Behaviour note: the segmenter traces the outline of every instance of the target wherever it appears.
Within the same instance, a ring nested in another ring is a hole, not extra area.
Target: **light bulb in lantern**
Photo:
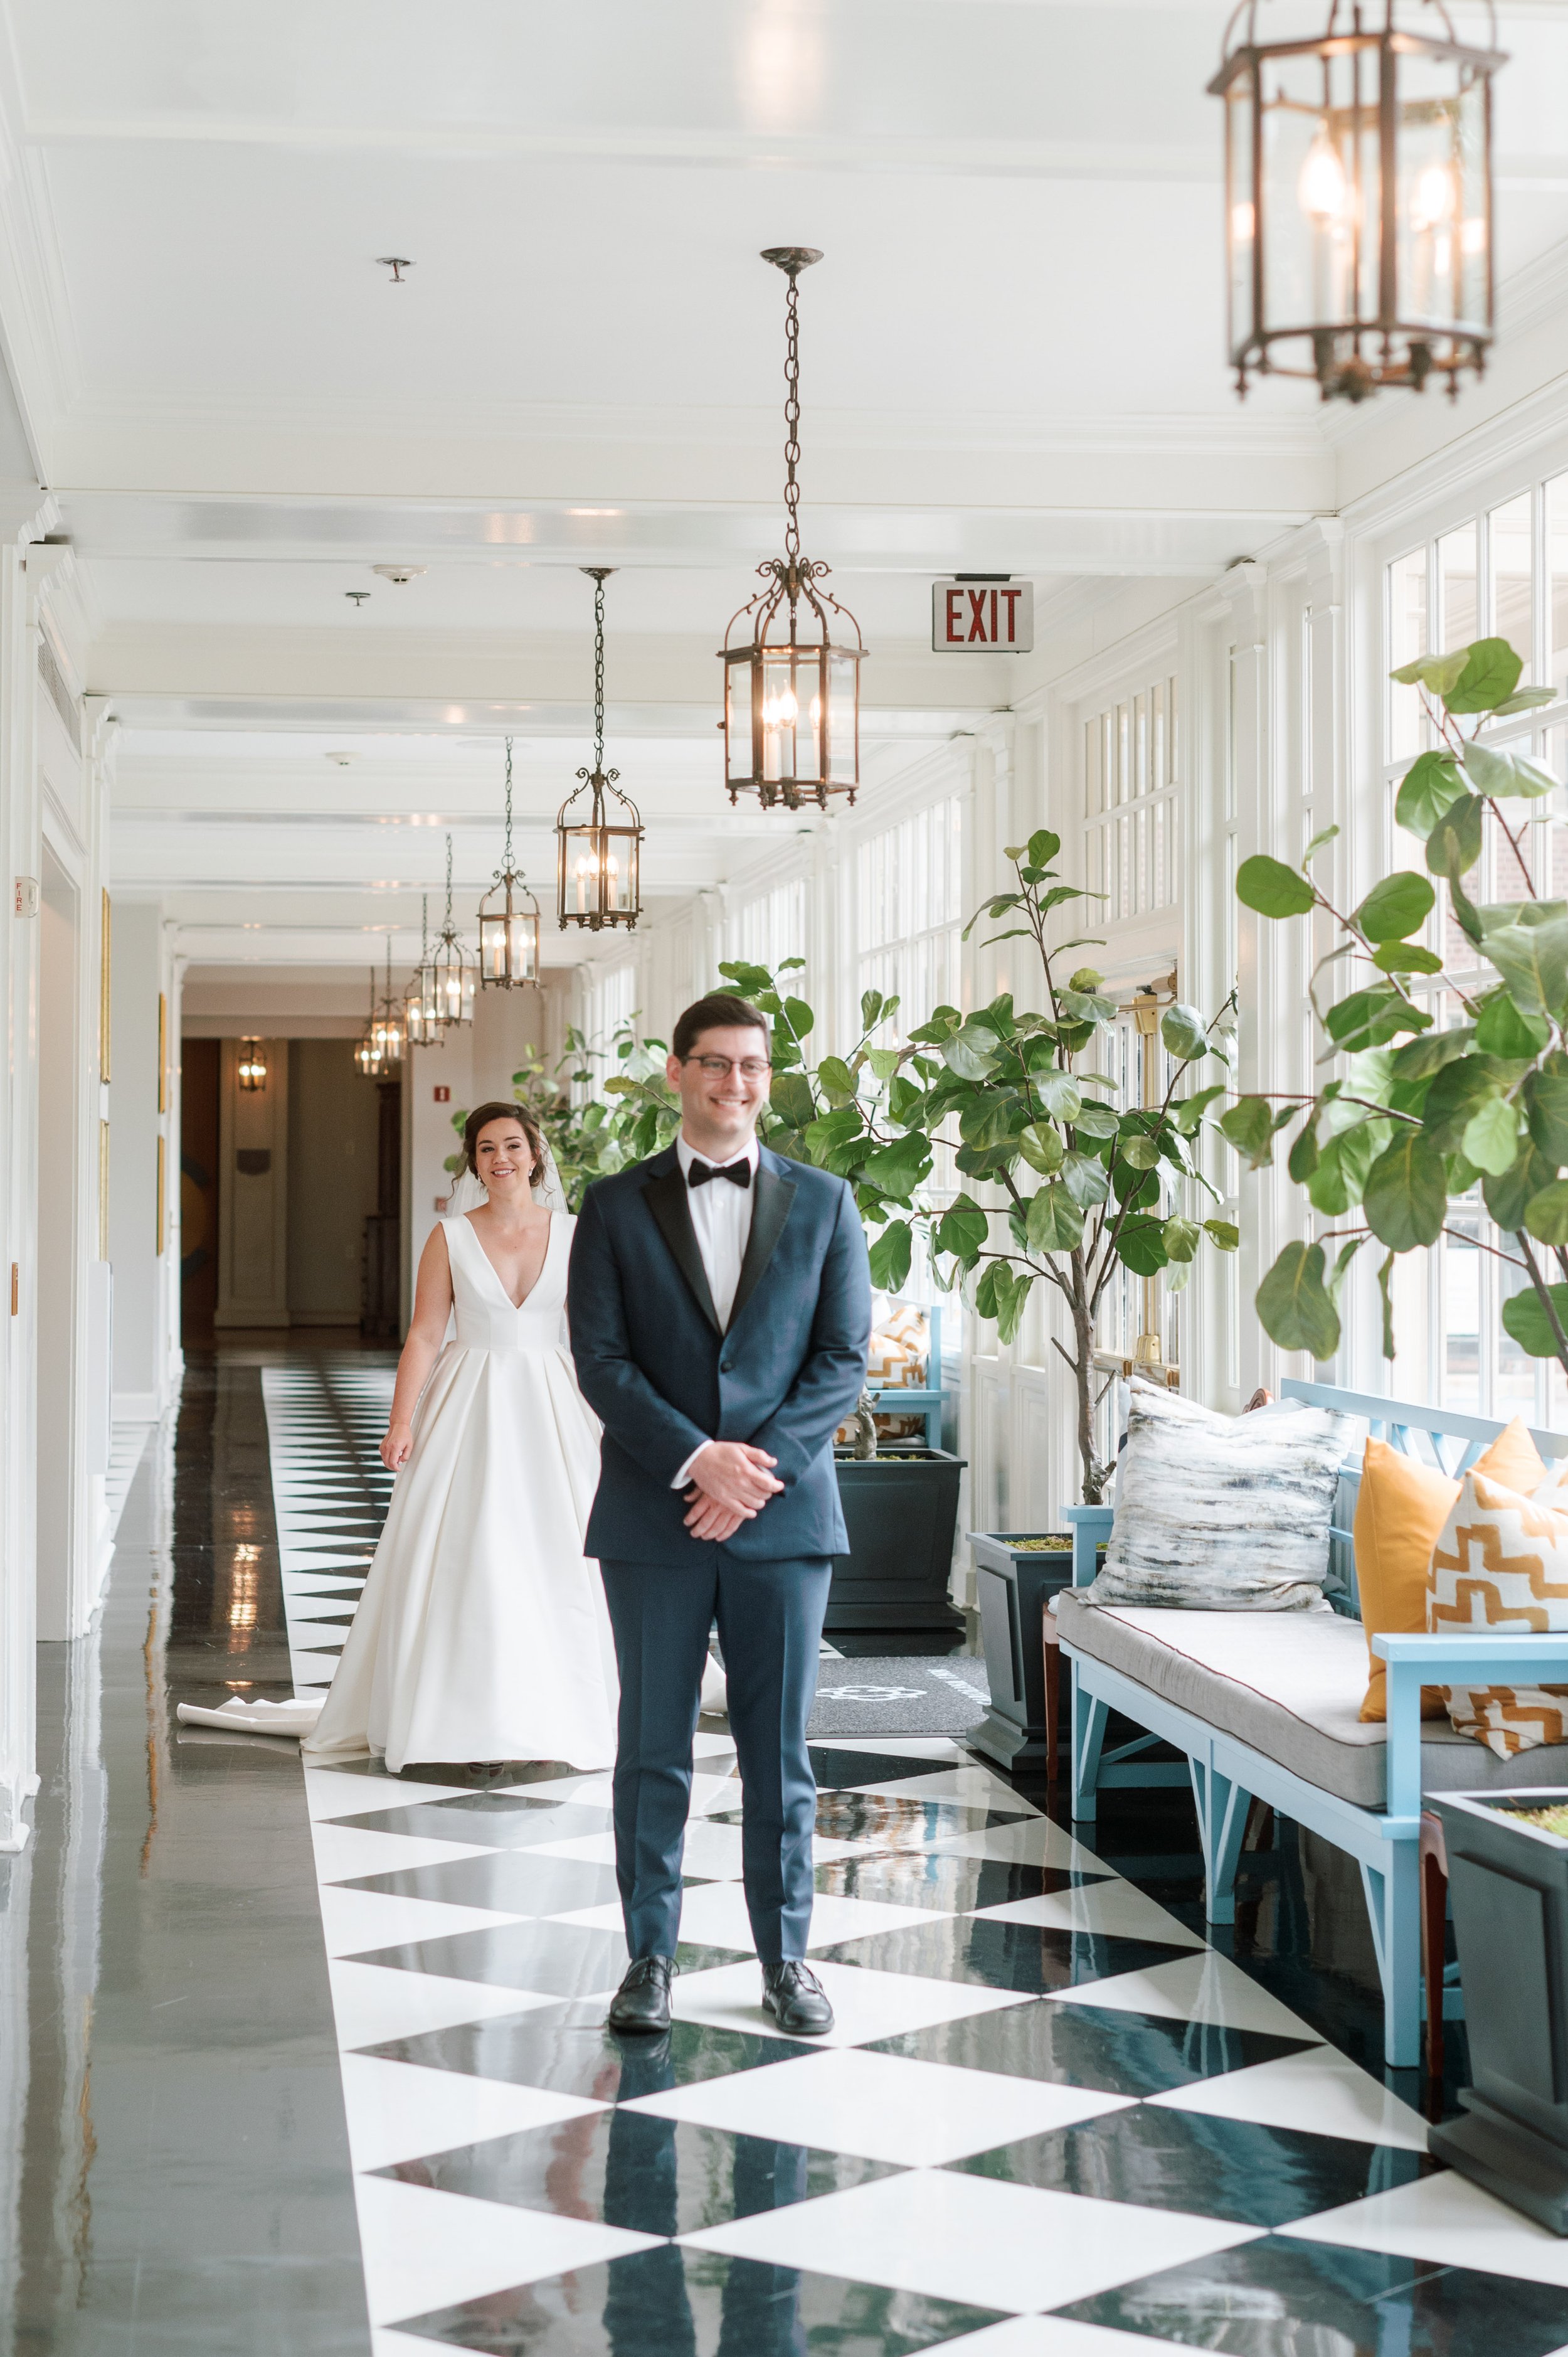
[[[1231,225],[1233,241],[1239,244],[1251,244],[1255,232],[1255,220],[1254,208],[1249,200],[1235,203],[1231,210]]]
[[[765,727],[775,730],[794,727],[799,718],[798,701],[793,689],[787,685],[765,696],[763,704],[763,720]]]
[[[1344,220],[1348,208],[1348,189],[1341,158],[1325,129],[1320,129],[1309,148],[1299,179],[1299,196],[1303,210],[1319,228],[1329,229]]]
[[[1418,176],[1410,199],[1410,216],[1412,228],[1419,232],[1434,231],[1452,220],[1457,211],[1457,193],[1452,169],[1445,165],[1434,164],[1425,167]]]

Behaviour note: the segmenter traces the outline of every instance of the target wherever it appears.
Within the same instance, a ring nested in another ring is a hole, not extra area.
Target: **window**
[[[600,1082],[617,1070],[616,1034],[633,1025],[638,1007],[638,965],[633,960],[607,970],[596,969],[590,985],[587,1029],[591,1061]]]
[[[1449,651],[1482,635],[1506,637],[1523,659],[1525,682],[1547,683],[1568,697],[1568,474],[1518,493],[1399,558],[1387,568],[1387,642],[1391,669],[1434,647]],[[1552,1425],[1568,1412],[1568,1386],[1555,1363],[1527,1359],[1500,1327],[1502,1302],[1527,1279],[1506,1257],[1509,1243],[1489,1222],[1479,1190],[1452,1206],[1447,1232],[1431,1251],[1396,1265],[1396,1332],[1401,1351],[1391,1378],[1394,1391],[1488,1415],[1523,1415],[1536,1424]],[[1493,901],[1529,897],[1568,897],[1568,824],[1532,803],[1516,805],[1509,823],[1520,822],[1518,852],[1490,827],[1472,897]],[[1427,737],[1414,691],[1390,684],[1387,782],[1392,864],[1420,865],[1392,820],[1391,799],[1404,770]],[[1496,724],[1487,737],[1531,751],[1560,777],[1568,774],[1568,715],[1561,704]],[[1429,944],[1444,955],[1447,974],[1466,984],[1483,979],[1477,949],[1452,921],[1439,938],[1434,918]],[[1438,979],[1428,1001],[1440,1028],[1466,1019],[1461,1000]]]
[[[802,877],[779,884],[744,904],[735,921],[734,931],[736,958],[763,966],[774,974],[786,959],[808,956],[807,888]],[[794,994],[809,998],[805,972],[798,971],[788,979],[788,986]]]
[[[957,797],[936,802],[861,845],[856,862],[858,993],[874,988],[900,998],[899,1025],[905,1029],[924,1023],[939,1004],[959,1004],[962,910],[962,804]]]
[[[1084,720],[1085,863],[1089,888],[1103,894],[1102,919],[1110,923],[1176,904],[1176,798],[1177,783],[1176,680],[1169,675]]]

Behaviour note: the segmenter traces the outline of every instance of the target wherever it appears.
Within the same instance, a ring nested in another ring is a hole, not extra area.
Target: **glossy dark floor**
[[[739,1790],[723,1731],[699,1736],[674,2029],[663,2040],[616,2041],[602,2021],[622,1960],[606,1781],[536,1765],[486,1781],[442,1765],[391,1779],[365,1761],[307,1774],[314,1866],[298,1760],[277,1744],[170,1734],[173,1700],[323,1683],[352,1611],[386,1491],[372,1453],[388,1378],[373,1360],[281,1352],[264,1368],[227,1360],[194,1370],[180,1435],[172,1543],[159,1547],[154,1460],[133,1491],[102,1633],[46,1664],[70,1686],[61,1763],[40,1799],[37,1851],[6,1866],[11,1904],[1,1922],[34,2039],[31,2069],[0,2076],[19,2135],[14,2351],[485,2351],[502,2357],[1120,2357],[1160,2345],[1270,2357],[1539,2357],[1568,2350],[1568,2250],[1427,2159],[1418,2082],[1381,2076],[1376,1994],[1358,1888],[1290,1830],[1244,1867],[1239,1923],[1222,1951],[1203,1939],[1191,1809],[1178,1793],[1118,1795],[1086,1839],[951,1742],[822,1743],[813,1956],[839,2014],[822,2044],[781,2038],[757,2006],[758,1976],[739,1883]]]

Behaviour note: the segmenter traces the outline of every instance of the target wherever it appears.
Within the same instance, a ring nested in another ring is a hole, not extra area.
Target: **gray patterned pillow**
[[[1085,1592],[1087,1601],[1108,1605],[1240,1610],[1292,1610],[1319,1608],[1328,1559],[1329,1524],[1338,1472],[1352,1435],[1350,1417],[1288,1401],[1234,1417],[1214,1412],[1164,1388],[1133,1379],[1127,1444],[1117,1472],[1114,1523],[1102,1570]]]

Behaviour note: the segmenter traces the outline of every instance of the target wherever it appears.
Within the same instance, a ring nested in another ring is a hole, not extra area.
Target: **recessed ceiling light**
[[[618,510],[607,508],[574,508],[566,511],[570,516],[585,518],[601,517],[615,518],[622,512]]]
[[[377,564],[371,569],[377,576],[397,585],[403,586],[423,576],[428,570],[424,565],[406,565]]]
[[[332,748],[326,751],[325,758],[337,766],[346,768],[352,765],[359,757],[357,751],[347,748]]]

